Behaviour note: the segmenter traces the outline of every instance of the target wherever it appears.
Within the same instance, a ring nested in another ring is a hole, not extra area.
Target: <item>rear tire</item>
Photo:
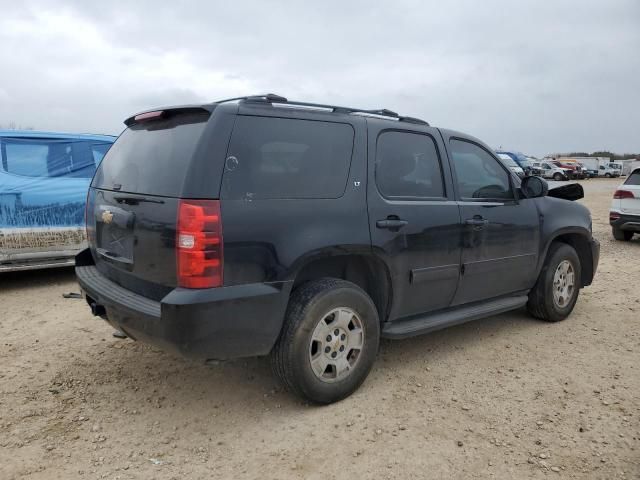
[[[613,236],[616,240],[623,241],[630,241],[632,238],[634,233],[635,232],[622,230],[618,228],[612,228],[612,232]]]
[[[325,278],[307,282],[296,289],[291,296],[282,332],[271,354],[271,363],[274,372],[290,392],[315,403],[328,404],[345,398],[354,392],[365,380],[375,360],[379,345],[380,327],[377,309],[369,296],[355,284],[340,279]]]
[[[553,176],[553,180],[558,181],[562,181],[564,179],[563,175],[559,173],[555,173]]]
[[[572,312],[578,297],[581,286],[581,266],[579,258],[574,248],[569,245],[559,242],[553,242],[549,249],[546,260],[535,286],[530,292],[527,307],[530,314],[539,319],[551,322],[563,320]]]

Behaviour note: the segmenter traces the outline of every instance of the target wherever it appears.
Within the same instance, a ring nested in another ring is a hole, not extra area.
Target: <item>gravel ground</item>
[[[587,193],[584,202],[593,212],[595,234],[602,243],[601,262],[594,284],[582,291],[573,315],[563,323],[549,324],[534,320],[521,310],[409,340],[382,343],[379,359],[367,381],[355,395],[335,405],[320,407],[308,406],[284,392],[272,377],[266,359],[241,360],[206,366],[178,358],[148,346],[113,338],[109,326],[91,316],[83,300],[61,298],[61,293],[78,290],[72,271],[62,270],[0,275],[0,479],[137,478],[175,479],[196,478],[330,479],[335,478],[587,478],[591,479],[640,478],[640,337],[638,333],[640,277],[640,237],[627,244],[612,240],[607,218],[611,195],[619,180],[596,179],[583,182]]]

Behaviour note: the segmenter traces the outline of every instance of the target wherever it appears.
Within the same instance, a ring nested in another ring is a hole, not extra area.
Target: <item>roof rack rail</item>
[[[417,118],[406,116],[401,116],[396,112],[386,109],[374,109],[370,110],[308,102],[290,101],[285,97],[271,93],[266,94],[238,97],[217,101],[214,103],[222,103],[234,101],[242,101],[250,103],[260,103],[288,105],[296,107],[305,107],[325,109],[330,110],[335,113],[372,115],[394,119],[398,121],[422,125],[429,126],[428,122]]]

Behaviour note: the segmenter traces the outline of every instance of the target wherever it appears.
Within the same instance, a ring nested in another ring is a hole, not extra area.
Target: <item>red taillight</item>
[[[176,238],[177,268],[177,278],[179,286],[187,288],[209,288],[223,286],[223,251],[222,224],[220,210],[220,204],[218,200],[180,200],[179,205]]]
[[[616,190],[613,197],[615,199],[631,199],[635,198],[633,192],[626,190]]]
[[[89,188],[85,201],[84,218],[85,234],[87,241],[91,241],[90,234],[90,226],[88,221],[90,216],[90,210],[93,210],[93,204],[92,200],[91,189]]]
[[[610,212],[609,217],[610,221],[614,221],[619,219],[621,215],[619,214],[621,213],[614,212]]]
[[[85,200],[84,219],[85,232],[88,239],[88,218],[89,200],[90,190],[88,190]]]

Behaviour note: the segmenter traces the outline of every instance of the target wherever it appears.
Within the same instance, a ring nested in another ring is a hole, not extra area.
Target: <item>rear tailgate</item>
[[[624,184],[617,189],[632,192],[634,198],[624,198],[620,200],[620,212],[624,214],[640,215],[640,170],[634,170],[627,178]]]
[[[89,244],[97,268],[107,277],[127,289],[158,301],[176,286],[176,223],[179,199],[185,195],[185,186],[208,124],[210,112],[203,109],[191,109],[168,110],[139,122],[128,120],[128,126],[105,157],[92,182],[87,205],[87,227]],[[211,188],[212,195],[217,196],[218,188]]]

